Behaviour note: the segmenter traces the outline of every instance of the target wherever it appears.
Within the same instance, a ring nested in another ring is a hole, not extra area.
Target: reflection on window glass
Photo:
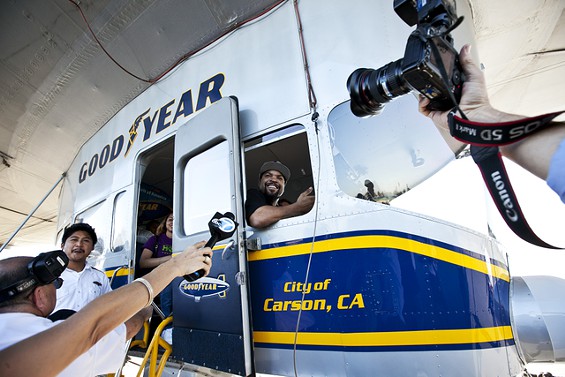
[[[125,199],[125,191],[120,193],[115,197],[112,223],[112,239],[111,248],[113,252],[118,252],[122,251],[128,246],[127,237],[127,229],[131,229],[130,222],[132,217],[124,216],[125,213],[128,213],[127,209],[128,207],[127,202]]]
[[[208,222],[216,212],[224,213],[231,210],[231,200],[230,179],[231,175],[229,150],[227,140],[190,159],[186,164],[183,175],[183,213],[184,217],[183,226],[184,233],[188,235],[208,230]]]
[[[351,113],[349,102],[343,103],[332,110],[328,118],[332,142],[332,148],[338,184],[345,193],[358,198],[377,202],[388,203],[396,197],[409,190],[429,177],[455,157],[433,124],[418,112],[416,99],[411,95],[406,95],[388,103],[381,114],[367,118],[358,118]]]
[[[90,258],[98,256],[102,254],[106,245],[105,244],[107,237],[110,233],[109,228],[110,227],[109,214],[104,209],[104,205],[105,201],[103,201],[78,214],[75,220],[75,223],[80,222],[87,223],[94,228],[98,239],[94,247],[94,249],[89,256]]]

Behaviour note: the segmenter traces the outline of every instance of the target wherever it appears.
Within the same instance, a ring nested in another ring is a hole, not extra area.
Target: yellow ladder
[[[150,361],[148,377],[160,377],[163,371],[167,361],[172,352],[172,346],[164,340],[160,336],[164,327],[171,323],[174,317],[170,316],[162,321],[157,328],[147,350],[138,372],[137,377],[141,376],[148,360]],[[160,345],[164,350],[164,353],[162,354],[158,364],[157,365],[157,359]]]

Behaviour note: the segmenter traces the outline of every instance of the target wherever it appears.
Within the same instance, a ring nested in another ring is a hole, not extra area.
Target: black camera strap
[[[452,136],[460,141],[473,145],[480,146],[498,146],[510,144],[521,140],[534,133],[552,125],[551,121],[565,111],[561,111],[518,120],[500,123],[486,123],[476,122],[461,118],[455,115],[453,111],[449,113],[448,120],[449,129]]]
[[[537,246],[553,249],[563,249],[546,243],[537,236],[530,227],[524,216],[512,187],[502,159],[498,147],[487,147],[471,145],[471,156],[481,172],[483,179],[498,210],[509,227],[514,233],[524,240]]]
[[[33,287],[37,286],[38,282],[34,276],[29,276],[24,279],[20,280],[9,286],[5,288],[0,291],[0,303],[11,299],[19,295],[29,289]]]
[[[490,124],[470,121],[456,116],[453,111],[449,113],[448,120],[451,135],[457,139],[471,145],[470,149],[472,158],[479,168],[491,196],[499,212],[511,230],[522,239],[537,246],[553,249],[562,249],[546,243],[535,234],[527,222],[522,212],[506,171],[498,146],[508,144],[519,141],[535,132],[539,131],[552,125],[551,121],[565,111],[562,111],[514,121],[495,124]]]

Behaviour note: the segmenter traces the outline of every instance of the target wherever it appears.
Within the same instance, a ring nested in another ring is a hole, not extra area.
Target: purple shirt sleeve
[[[155,253],[155,248],[157,241],[157,237],[155,236],[151,236],[144,245],[143,248],[151,250],[153,254],[154,257]]]

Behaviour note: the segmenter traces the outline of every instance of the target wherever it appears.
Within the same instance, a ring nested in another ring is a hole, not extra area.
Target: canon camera
[[[58,279],[61,274],[67,267],[69,260],[64,251],[60,250],[53,250],[55,251],[41,253],[28,263],[28,276],[0,290],[0,303],[9,300],[30,289],[38,285],[44,285],[49,284]]]
[[[453,39],[449,33],[463,18],[457,19],[454,2],[446,0],[394,0],[394,9],[400,18],[410,26],[417,24],[417,28],[409,36],[403,57],[378,69],[359,68],[348,77],[347,84],[351,99],[351,110],[358,118],[379,114],[386,103],[399,96],[415,90],[430,99],[429,110],[447,110],[455,106],[454,100],[459,101],[464,78],[459,61],[459,56],[453,45]]]

